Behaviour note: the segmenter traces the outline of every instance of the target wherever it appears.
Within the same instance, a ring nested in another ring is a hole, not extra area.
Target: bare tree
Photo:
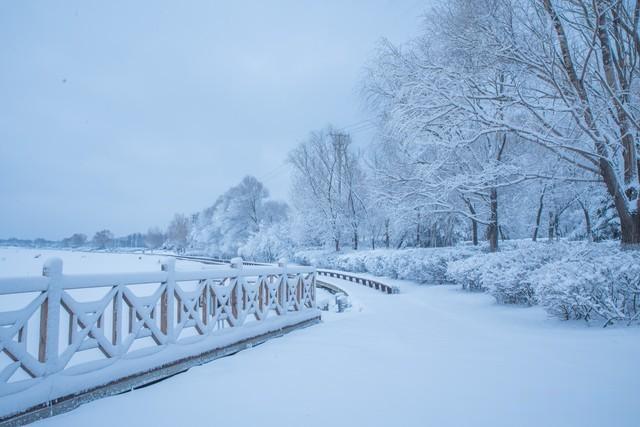
[[[349,135],[329,127],[323,130],[312,133],[309,138],[290,153],[288,159],[294,167],[294,206],[303,215],[315,215],[314,211],[318,213],[317,217],[322,221],[316,225],[322,229],[317,234],[325,234],[331,240],[336,251],[340,250],[342,240],[346,228],[350,228],[355,249],[359,240],[359,229],[364,217],[363,199],[360,193],[363,176],[358,163],[358,159],[350,149],[351,139]]]
[[[114,237],[113,233],[109,230],[105,229],[100,231],[95,234],[92,240],[96,248],[100,249],[104,249],[108,247],[113,241]]]

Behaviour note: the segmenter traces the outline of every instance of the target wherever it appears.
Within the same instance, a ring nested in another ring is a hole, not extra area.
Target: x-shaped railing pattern
[[[33,294],[32,301],[17,310],[0,312],[0,353],[9,361],[0,367],[0,396],[19,391],[47,376],[73,368],[82,370],[82,356],[77,364],[73,359],[89,350],[99,350],[104,360],[113,361],[136,352],[142,339],[146,339],[145,351],[154,346],[159,349],[181,342],[189,337],[190,342],[213,335],[226,328],[237,328],[249,321],[263,321],[268,318],[315,307],[315,270],[311,268],[289,268],[282,264],[277,267],[243,267],[241,262],[224,269],[183,272],[175,271],[175,260],[169,258],[162,264],[162,273],[135,273],[131,274],[70,276],[62,275],[62,261],[54,259],[45,263],[44,277],[26,281],[24,287],[9,285],[11,279],[0,279],[0,296],[22,293]],[[140,284],[148,287],[145,295],[138,291]],[[20,370],[24,378],[18,380],[14,378]]]

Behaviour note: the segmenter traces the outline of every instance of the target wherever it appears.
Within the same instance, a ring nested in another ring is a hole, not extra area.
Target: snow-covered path
[[[434,287],[403,284],[401,295],[386,295],[348,282],[332,280],[347,289],[355,303],[352,312],[344,314],[323,314],[325,323],[302,330],[223,359],[217,360],[143,389],[89,403],[72,412],[42,421],[41,425],[80,426],[170,425],[295,426],[359,425],[368,426],[471,426],[637,426],[640,419],[640,375],[637,368],[640,357],[640,330],[633,328],[604,329],[549,320],[541,310],[495,306],[489,296],[463,293],[454,287]]]

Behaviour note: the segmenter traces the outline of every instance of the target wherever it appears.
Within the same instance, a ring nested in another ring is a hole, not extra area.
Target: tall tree
[[[300,215],[312,215],[322,222],[314,224],[309,224],[311,233],[322,235],[331,241],[336,251],[340,250],[346,230],[350,231],[354,248],[357,248],[360,227],[364,218],[363,191],[363,182],[364,176],[359,163],[359,158],[351,148],[351,138],[348,134],[336,130],[330,126],[322,130],[314,132],[303,142],[289,154],[288,160],[294,167],[293,201],[295,207]]]

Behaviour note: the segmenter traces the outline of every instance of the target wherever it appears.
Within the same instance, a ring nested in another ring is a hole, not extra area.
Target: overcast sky
[[[250,173],[263,180],[275,198],[286,199],[288,195],[288,167],[282,165],[287,153],[311,131],[330,123],[340,127],[352,125],[367,118],[357,91],[364,65],[382,36],[400,44],[418,31],[425,1],[184,1],[20,1],[0,3],[0,237],[47,238],[58,239],[79,231],[92,236],[98,229],[109,228],[118,235],[145,230],[150,226],[165,226],[175,212],[193,213],[211,204],[218,195]],[[360,144],[371,135],[363,130],[353,135]]]

